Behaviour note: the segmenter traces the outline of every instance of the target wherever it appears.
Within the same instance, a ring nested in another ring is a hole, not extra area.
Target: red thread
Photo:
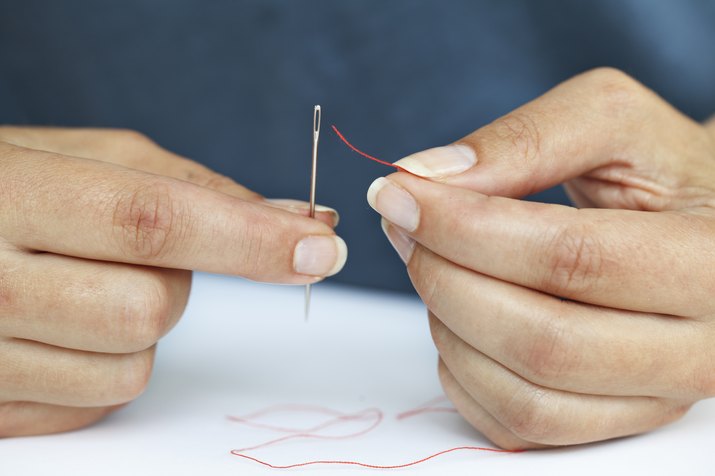
[[[288,434],[284,436],[249,447],[231,450],[230,454],[243,458],[273,469],[289,469],[317,465],[344,465],[355,466],[372,469],[399,469],[417,465],[446,454],[459,451],[479,451],[501,453],[518,453],[524,450],[508,450],[495,448],[472,446],[463,446],[446,449],[417,460],[395,465],[380,465],[356,461],[342,460],[316,460],[283,465],[274,464],[246,454],[245,452],[267,447],[295,438],[309,438],[338,440],[357,437],[368,433],[375,429],[383,420],[383,412],[376,408],[369,408],[352,414],[340,412],[329,408],[306,405],[276,405],[242,416],[228,416],[229,420],[252,427],[265,429]],[[267,424],[256,421],[255,419],[279,412],[301,412],[322,414],[332,416],[328,420],[308,428],[293,428]],[[413,409],[400,413],[395,417],[399,420],[428,412],[457,411],[452,408],[435,406],[447,398],[439,396]],[[366,428],[352,433],[341,435],[323,435],[316,433],[342,422],[372,420]]]
[[[399,469],[417,465],[446,454],[458,451],[468,450],[473,451],[483,451],[501,453],[518,453],[524,450],[510,450],[484,447],[468,446],[461,446],[447,449],[415,461],[394,465],[379,465],[366,463],[355,461],[329,460],[318,460],[292,464],[288,465],[275,465],[251,456],[234,452],[235,450],[231,452],[231,454],[250,460],[273,469],[288,469],[316,465],[350,465],[373,469]]]
[[[457,410],[453,407],[441,407],[436,405],[440,403],[447,402],[448,400],[446,396],[440,396],[426,402],[411,410],[406,411],[396,415],[396,420],[401,420],[425,413],[438,413],[442,412],[447,413],[457,413]]]
[[[412,173],[400,166],[393,163],[387,162],[370,155],[360,150],[351,144],[344,136],[336,127],[335,125],[330,125],[339,138],[351,149],[357,153],[371,160],[384,165],[395,168],[399,171],[410,173]]]
[[[346,414],[322,407],[292,405],[286,406],[271,407],[243,417],[236,417],[228,416],[229,420],[252,426],[291,434],[248,447],[232,450],[231,453],[237,456],[245,456],[240,453],[263,448],[295,438],[308,438],[338,440],[361,436],[371,431],[383,421],[383,414],[381,410],[374,408],[369,408],[353,414]],[[285,410],[285,408],[291,408],[297,412],[318,413],[336,415],[335,417],[315,426],[303,429],[293,429],[252,422],[251,419],[260,416]],[[344,435],[322,435],[315,433],[340,423],[351,421],[371,420],[375,419],[369,426],[362,430]]]
[[[288,404],[286,405],[274,405],[243,416],[227,416],[228,420],[256,428],[266,429],[278,432],[291,433],[304,433],[320,429],[315,427],[309,428],[296,428],[284,427],[257,422],[255,420],[263,416],[282,412],[297,413],[297,412],[322,414],[332,416],[338,421],[343,420],[348,421],[352,419],[360,419],[359,416],[369,411],[373,411],[381,413],[379,409],[371,409],[365,410],[356,414],[347,414],[325,407],[310,405]]]

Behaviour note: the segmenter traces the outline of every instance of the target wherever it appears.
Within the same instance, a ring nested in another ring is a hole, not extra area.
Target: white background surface
[[[454,446],[466,445],[489,446],[489,442],[475,432],[454,413],[433,413],[398,422],[393,416],[442,394],[436,375],[436,353],[430,340],[424,310],[417,298],[326,284],[314,286],[311,321],[303,323],[303,288],[261,285],[224,277],[197,275],[187,314],[174,331],[160,343],[154,376],[147,392],[134,403],[92,428],[62,435],[0,440],[0,475],[74,474],[86,475],[238,475],[294,473],[307,474],[375,474],[383,471],[345,467],[315,467],[292,470],[271,470],[228,454],[230,450],[272,439],[274,433],[248,428],[226,420],[226,415],[242,415],[273,404],[290,403],[322,405],[349,413],[376,406],[385,411],[385,422],[368,435],[344,441],[295,441],[255,451],[250,454],[281,465],[319,458],[344,458],[378,464],[399,464]],[[575,448],[515,454],[457,452],[412,468],[392,472],[412,474],[549,474],[601,475],[606,474],[715,474],[715,400],[698,403],[682,421],[647,435]]]

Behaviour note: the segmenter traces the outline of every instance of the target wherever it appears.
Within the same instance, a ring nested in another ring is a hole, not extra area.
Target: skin
[[[294,249],[306,237],[333,237],[338,214],[326,208],[317,214],[317,220],[307,218],[307,204],[293,201],[274,203],[201,165],[168,152],[137,132],[119,130],[0,127],[0,438],[65,431],[89,425],[142,394],[150,377],[156,342],[175,325],[187,304],[192,270],[231,274],[255,280],[296,284],[314,283],[343,266],[336,254],[321,274],[304,274],[295,269]]]
[[[579,444],[646,432],[679,419],[697,400],[715,396],[715,254],[712,245],[715,234],[715,120],[701,125],[683,115],[635,80],[614,69],[598,69],[572,78],[533,101],[456,142],[473,150],[478,162],[457,175],[423,178],[400,171],[386,178],[415,201],[417,220],[405,221],[406,201],[385,192],[384,182],[371,186],[370,203],[382,214],[385,231],[406,262],[408,274],[429,311],[429,323],[439,355],[439,374],[445,391],[463,417],[498,446],[515,450]],[[520,197],[563,183],[578,208],[522,201]],[[397,227],[395,218],[413,226]]]

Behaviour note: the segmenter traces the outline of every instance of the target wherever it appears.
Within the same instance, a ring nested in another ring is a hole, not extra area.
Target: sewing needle
[[[314,105],[313,126],[312,162],[309,205],[309,216],[314,219],[315,213],[316,180],[317,176],[317,157],[320,128],[321,118],[321,105]],[[305,320],[307,323],[309,317],[311,293],[311,284],[307,284],[305,290],[305,305],[304,312]]]

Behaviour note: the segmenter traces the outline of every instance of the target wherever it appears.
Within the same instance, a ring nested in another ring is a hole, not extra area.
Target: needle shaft
[[[321,109],[320,105],[314,105],[313,126],[312,162],[309,203],[310,204],[309,215],[313,219],[315,215],[316,190],[317,170],[317,158],[321,119]],[[309,317],[311,294],[311,284],[307,284],[305,290],[305,305],[304,312],[305,320],[307,323]]]

